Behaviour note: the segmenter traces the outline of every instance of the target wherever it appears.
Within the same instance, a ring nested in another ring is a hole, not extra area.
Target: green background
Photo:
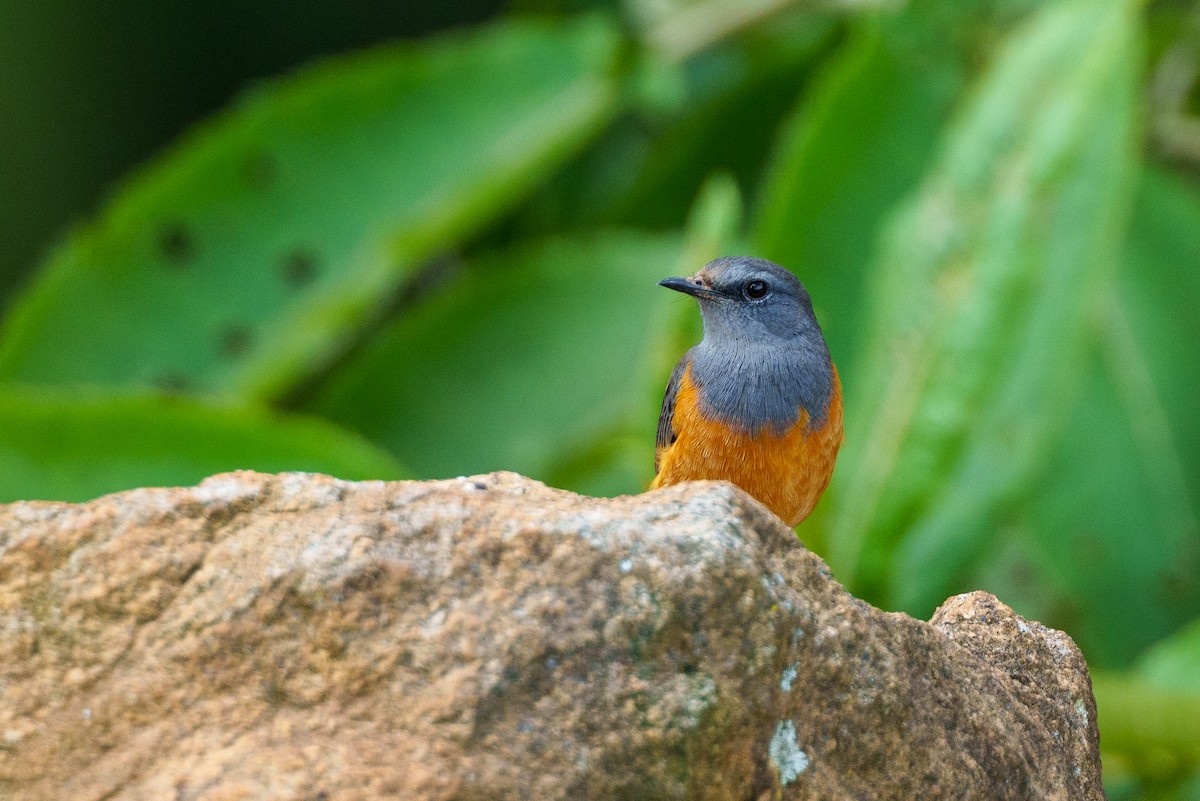
[[[917,0],[873,3],[651,0],[426,3],[222,1],[193,6],[139,1],[121,4],[5,3],[0,16],[0,499],[84,499],[138,485],[187,484],[224,469],[315,470],[350,478],[438,478],[507,468],[584,494],[638,493],[651,477],[655,420],[667,373],[700,332],[693,302],[654,286],[720,255],[743,252],[779,260],[807,283],[845,385],[846,441],[828,496],[797,532],[854,592],[875,604],[925,617],[949,594],[980,588],[1077,639],[1095,672],[1107,792],[1118,799],[1200,799],[1200,56],[1200,3],[1120,0]]]

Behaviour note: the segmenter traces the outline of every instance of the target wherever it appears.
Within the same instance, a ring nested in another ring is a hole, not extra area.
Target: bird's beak
[[[723,294],[701,284],[694,279],[679,277],[670,277],[657,282],[661,286],[693,296],[699,299],[715,299],[724,298]]]

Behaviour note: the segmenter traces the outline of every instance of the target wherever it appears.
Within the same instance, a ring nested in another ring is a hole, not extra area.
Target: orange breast
[[[681,378],[673,414],[672,426],[676,434],[675,442],[659,451],[659,472],[651,484],[651,489],[691,480],[728,480],[752,495],[790,525],[795,526],[810,514],[829,482],[843,435],[842,403],[840,381],[834,369],[834,389],[825,423],[821,428],[807,431],[808,415],[802,410],[800,419],[791,430],[780,436],[767,431],[756,436],[740,433],[719,422],[705,418],[700,412],[697,391],[691,380],[689,367]]]

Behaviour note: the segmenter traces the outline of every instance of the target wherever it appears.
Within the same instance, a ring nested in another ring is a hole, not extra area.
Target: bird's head
[[[710,262],[692,276],[665,278],[658,284],[691,295],[698,300],[703,318],[705,338],[710,344],[746,346],[789,342],[800,338],[821,337],[808,292],[799,280],[788,270],[770,261],[749,257],[725,257]]]

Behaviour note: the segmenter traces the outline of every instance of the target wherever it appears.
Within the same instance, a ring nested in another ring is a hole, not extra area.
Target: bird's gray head
[[[660,281],[660,285],[694,296],[699,302],[704,324],[705,339],[711,346],[764,344],[776,346],[801,338],[821,337],[808,292],[798,279],[788,270],[770,261],[748,257],[726,257],[710,262],[689,278],[668,278]]]
[[[823,424],[834,392],[835,375],[827,346],[815,317],[808,291],[790,271],[769,261],[750,257],[726,257],[710,262],[689,278],[667,278],[658,283],[697,298],[704,322],[704,340],[685,356],[707,413],[745,430],[757,431],[767,424],[781,432],[796,421],[801,409],[806,410],[814,424]]]

